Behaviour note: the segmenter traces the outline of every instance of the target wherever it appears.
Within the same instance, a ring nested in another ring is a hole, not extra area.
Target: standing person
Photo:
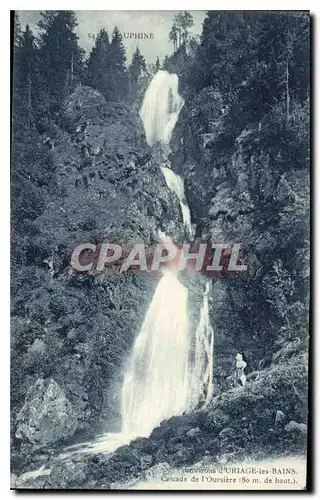
[[[245,387],[246,381],[246,376],[244,372],[245,368],[246,368],[247,364],[243,359],[243,355],[241,353],[237,353],[235,360],[235,384],[236,386],[241,385],[239,386]]]

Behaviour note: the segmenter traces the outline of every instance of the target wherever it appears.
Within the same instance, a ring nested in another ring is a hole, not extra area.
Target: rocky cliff
[[[69,438],[74,434],[120,429],[119,398],[123,374],[123,365],[144,317],[157,283],[158,277],[139,274],[122,275],[117,271],[97,276],[73,272],[70,263],[71,253],[81,243],[99,243],[106,241],[124,246],[135,243],[154,244],[157,232],[161,230],[178,241],[182,238],[183,230],[178,199],[169,190],[157,163],[157,154],[152,155],[146,142],[140,117],[124,104],[107,103],[100,93],[88,87],[79,87],[63,105],[52,140],[44,137],[51,151],[55,181],[55,188],[42,215],[35,220],[33,239],[28,243],[29,267],[18,269],[17,283],[30,281],[30,286],[16,287],[13,308],[13,350],[12,359],[14,442],[18,465],[23,452],[27,463],[31,451]],[[44,419],[58,419],[60,409],[65,414],[57,429],[44,423]],[[43,387],[44,381],[51,380],[48,388]]]
[[[197,236],[202,240],[211,242],[240,243],[245,250],[248,271],[237,276],[213,280],[212,303],[212,320],[217,333],[215,351],[219,382],[223,385],[237,351],[244,353],[250,371],[288,361],[293,358],[303,359],[308,347],[308,221],[309,215],[308,138],[307,109],[297,105],[288,119],[280,106],[264,116],[261,121],[245,123],[245,118],[234,121],[231,106],[226,97],[211,87],[206,87],[197,95],[188,97],[171,141],[172,151],[171,158],[173,169],[185,178],[186,192],[193,220],[197,223]]]

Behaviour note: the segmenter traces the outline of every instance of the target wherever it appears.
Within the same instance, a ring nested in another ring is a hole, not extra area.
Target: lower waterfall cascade
[[[142,436],[146,436],[163,420],[171,416],[180,414],[187,409],[188,403],[189,382],[188,377],[189,345],[189,334],[187,312],[188,290],[180,282],[174,272],[165,271],[157,287],[145,318],[143,325],[135,342],[127,370],[124,379],[122,394],[122,411],[123,425],[122,429],[125,434],[133,433]]]
[[[218,492],[313,491],[314,481],[310,464],[312,400],[309,388],[312,363],[310,316],[312,270],[310,240],[311,159],[311,55],[312,15],[309,9],[202,10],[200,5],[188,10],[110,10],[19,10],[12,12],[12,127],[10,191],[10,370],[10,408],[7,436],[10,441],[10,466],[6,477],[13,491]]]

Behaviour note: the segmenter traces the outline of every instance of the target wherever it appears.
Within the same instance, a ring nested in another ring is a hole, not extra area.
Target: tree
[[[238,121],[240,127],[245,122],[258,120],[277,103],[284,101],[288,120],[291,107],[295,98],[302,102],[306,97],[309,85],[308,75],[309,47],[309,17],[304,13],[253,13],[249,12],[219,13],[211,11],[204,20],[201,42],[193,61],[186,70],[186,79],[197,93],[203,88],[213,86],[227,97],[231,105],[230,119],[234,120],[232,127],[236,131]]]
[[[140,52],[139,47],[137,47],[136,50],[133,55],[131,64],[129,68],[130,78],[132,83],[135,85],[137,84],[140,74],[141,76],[142,71],[146,71],[146,64],[145,60],[143,56]]]
[[[18,46],[20,42],[21,32],[21,25],[17,11],[15,11],[14,14],[13,28],[14,42],[14,47],[16,47]]]
[[[125,49],[119,29],[115,27],[112,34],[111,43],[109,40],[108,34],[106,30],[102,29],[96,37],[95,47],[91,51],[87,64],[86,71],[86,83],[102,93],[106,100],[111,101],[122,99],[126,96],[128,89],[128,72],[125,64],[126,60]],[[139,59],[135,59],[134,65],[135,69],[131,68],[134,74],[137,69],[136,65]],[[143,66],[146,62],[141,62]],[[141,57],[141,54],[137,54]]]
[[[169,40],[173,42],[173,47],[174,53],[177,49],[178,45],[177,46],[178,40],[178,30],[175,23],[174,23],[169,34]]]
[[[186,44],[188,37],[188,28],[194,25],[193,17],[188,11],[182,11],[174,16],[174,23],[170,32],[169,37],[170,40],[173,41],[174,48],[174,52],[180,48],[181,46]]]
[[[162,66],[163,71],[164,70],[169,70],[170,62],[170,57],[169,59],[168,55],[165,55]]]
[[[87,65],[87,84],[100,91],[107,100],[109,97],[109,93],[110,89],[109,85],[110,63],[111,54],[110,53],[110,45],[108,35],[106,31],[103,28],[96,37],[95,45],[90,54]]]
[[[38,87],[37,58],[37,49],[34,35],[27,24],[25,30],[18,33],[15,39],[14,54],[14,72],[13,76],[14,98],[13,119],[15,127],[16,119],[21,127],[25,125],[29,131],[34,119],[34,107],[37,103],[36,94]]]
[[[122,40],[122,36],[117,26],[115,26],[112,35],[112,40],[110,46],[110,78],[111,96],[112,100],[123,99],[127,93],[128,89],[128,74],[125,63],[126,61],[125,48]]]
[[[42,17],[38,24],[40,30],[39,43],[39,59],[41,62],[39,69],[41,76],[43,89],[45,89],[49,99],[49,106],[53,103],[59,105],[73,90],[80,81],[83,69],[83,61],[84,51],[78,46],[78,38],[74,31],[77,25],[76,17],[74,11],[46,11],[41,13]]]
[[[155,69],[157,73],[160,69],[160,62],[159,57],[157,57],[155,65]]]
[[[307,16],[300,13],[295,13],[286,18],[280,17],[277,21],[277,35],[274,41],[275,47],[273,55],[274,56],[275,72],[277,75],[276,87],[282,96],[285,103],[287,122],[290,118],[291,112],[291,102],[294,97],[306,98],[309,84],[308,72],[309,34],[309,21]]]

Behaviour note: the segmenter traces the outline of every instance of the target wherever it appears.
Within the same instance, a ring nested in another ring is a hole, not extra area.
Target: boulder
[[[155,453],[155,463],[159,463],[167,461],[168,457],[168,452],[167,448],[163,446]]]
[[[201,434],[201,431],[199,427],[197,427],[189,430],[186,435],[189,439],[197,440]]]
[[[218,134],[213,133],[209,133],[201,134],[201,135],[202,145],[201,143],[202,148],[205,148],[212,145],[216,139],[219,132],[218,133]]]
[[[166,462],[162,462],[164,463],[159,463],[154,465],[144,472],[143,475],[146,479],[153,479],[161,477],[170,471],[170,465]]]
[[[34,385],[29,388],[24,404],[17,416],[17,420],[16,437],[20,439],[41,447],[58,441],[64,439],[73,435],[77,429],[78,423],[73,405],[67,398],[63,390],[54,379],[47,380],[43,379],[38,379]]]
[[[175,454],[170,457],[169,462],[172,465],[176,467],[182,466],[192,462],[193,456],[193,450],[190,448],[185,448],[178,450]]]
[[[78,462],[74,462],[71,460],[66,463],[62,463],[57,465],[52,469],[48,483],[54,488],[64,489],[65,488],[79,488],[87,479],[86,469],[86,465]]]
[[[152,442],[148,439],[147,438],[139,437],[130,443],[130,446],[134,449],[136,449],[143,453],[150,454],[153,450],[153,446]]]
[[[299,423],[291,420],[285,427],[285,430],[290,433],[295,433],[301,435],[301,437],[306,437],[307,435],[307,425],[303,423]]]
[[[276,411],[275,422],[277,424],[279,424],[286,418],[284,413],[280,410],[278,410]]]
[[[143,454],[140,458],[140,462],[141,470],[145,470],[151,467],[151,466],[153,462],[153,458],[152,456],[147,454]]]
[[[228,422],[231,418],[219,408],[208,412],[207,418],[206,421],[206,429],[217,432],[225,427]]]

